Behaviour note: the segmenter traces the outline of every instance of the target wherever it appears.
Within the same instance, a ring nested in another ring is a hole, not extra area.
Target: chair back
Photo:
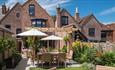
[[[51,62],[51,54],[48,53],[44,53],[41,57],[41,61],[47,62]]]
[[[59,53],[58,57],[58,61],[62,62],[66,61],[66,53]]]

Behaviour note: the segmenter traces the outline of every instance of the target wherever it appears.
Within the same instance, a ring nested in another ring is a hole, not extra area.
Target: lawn
[[[56,70],[87,70],[85,68],[81,67],[68,67],[66,68],[60,68]],[[46,70],[48,69],[36,68],[30,68],[30,70]]]

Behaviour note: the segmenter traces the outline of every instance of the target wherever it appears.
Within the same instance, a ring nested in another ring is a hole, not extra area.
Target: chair
[[[49,55],[49,53],[45,53],[41,56],[41,60],[42,66],[43,68],[43,64],[46,62],[48,62],[50,67],[52,60],[50,53]]]
[[[59,53],[58,56],[58,60],[57,58],[58,62],[58,66],[59,68],[59,63],[62,62],[64,62],[65,68],[66,66],[66,53]]]

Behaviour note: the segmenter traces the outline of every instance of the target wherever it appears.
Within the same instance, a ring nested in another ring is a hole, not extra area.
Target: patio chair
[[[59,53],[58,57],[57,61],[58,59],[58,68],[59,66],[60,61],[62,63],[63,62],[66,68],[66,53]]]
[[[46,62],[49,63],[49,67],[51,65],[52,59],[51,54],[47,53],[45,53],[41,56],[41,60],[42,66],[43,68],[43,64]]]

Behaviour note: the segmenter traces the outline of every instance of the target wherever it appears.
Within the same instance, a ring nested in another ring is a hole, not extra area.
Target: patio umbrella
[[[48,40],[49,43],[49,40],[52,40],[57,41],[55,40],[60,41],[58,40],[63,40],[63,38],[53,35],[40,39],[43,40]],[[48,49],[49,47],[49,46],[47,42]]]
[[[44,33],[40,31],[39,31],[36,29],[33,29],[26,31],[16,35],[21,36],[46,36],[48,35]]]
[[[30,30],[23,32],[19,34],[16,35],[21,36],[23,36],[32,37],[33,41],[32,44],[33,56],[33,63],[34,65],[35,53],[35,47],[34,43],[35,41],[35,37],[39,36],[37,37],[46,36],[48,35],[44,33],[40,31],[39,31],[36,29],[30,29]]]

